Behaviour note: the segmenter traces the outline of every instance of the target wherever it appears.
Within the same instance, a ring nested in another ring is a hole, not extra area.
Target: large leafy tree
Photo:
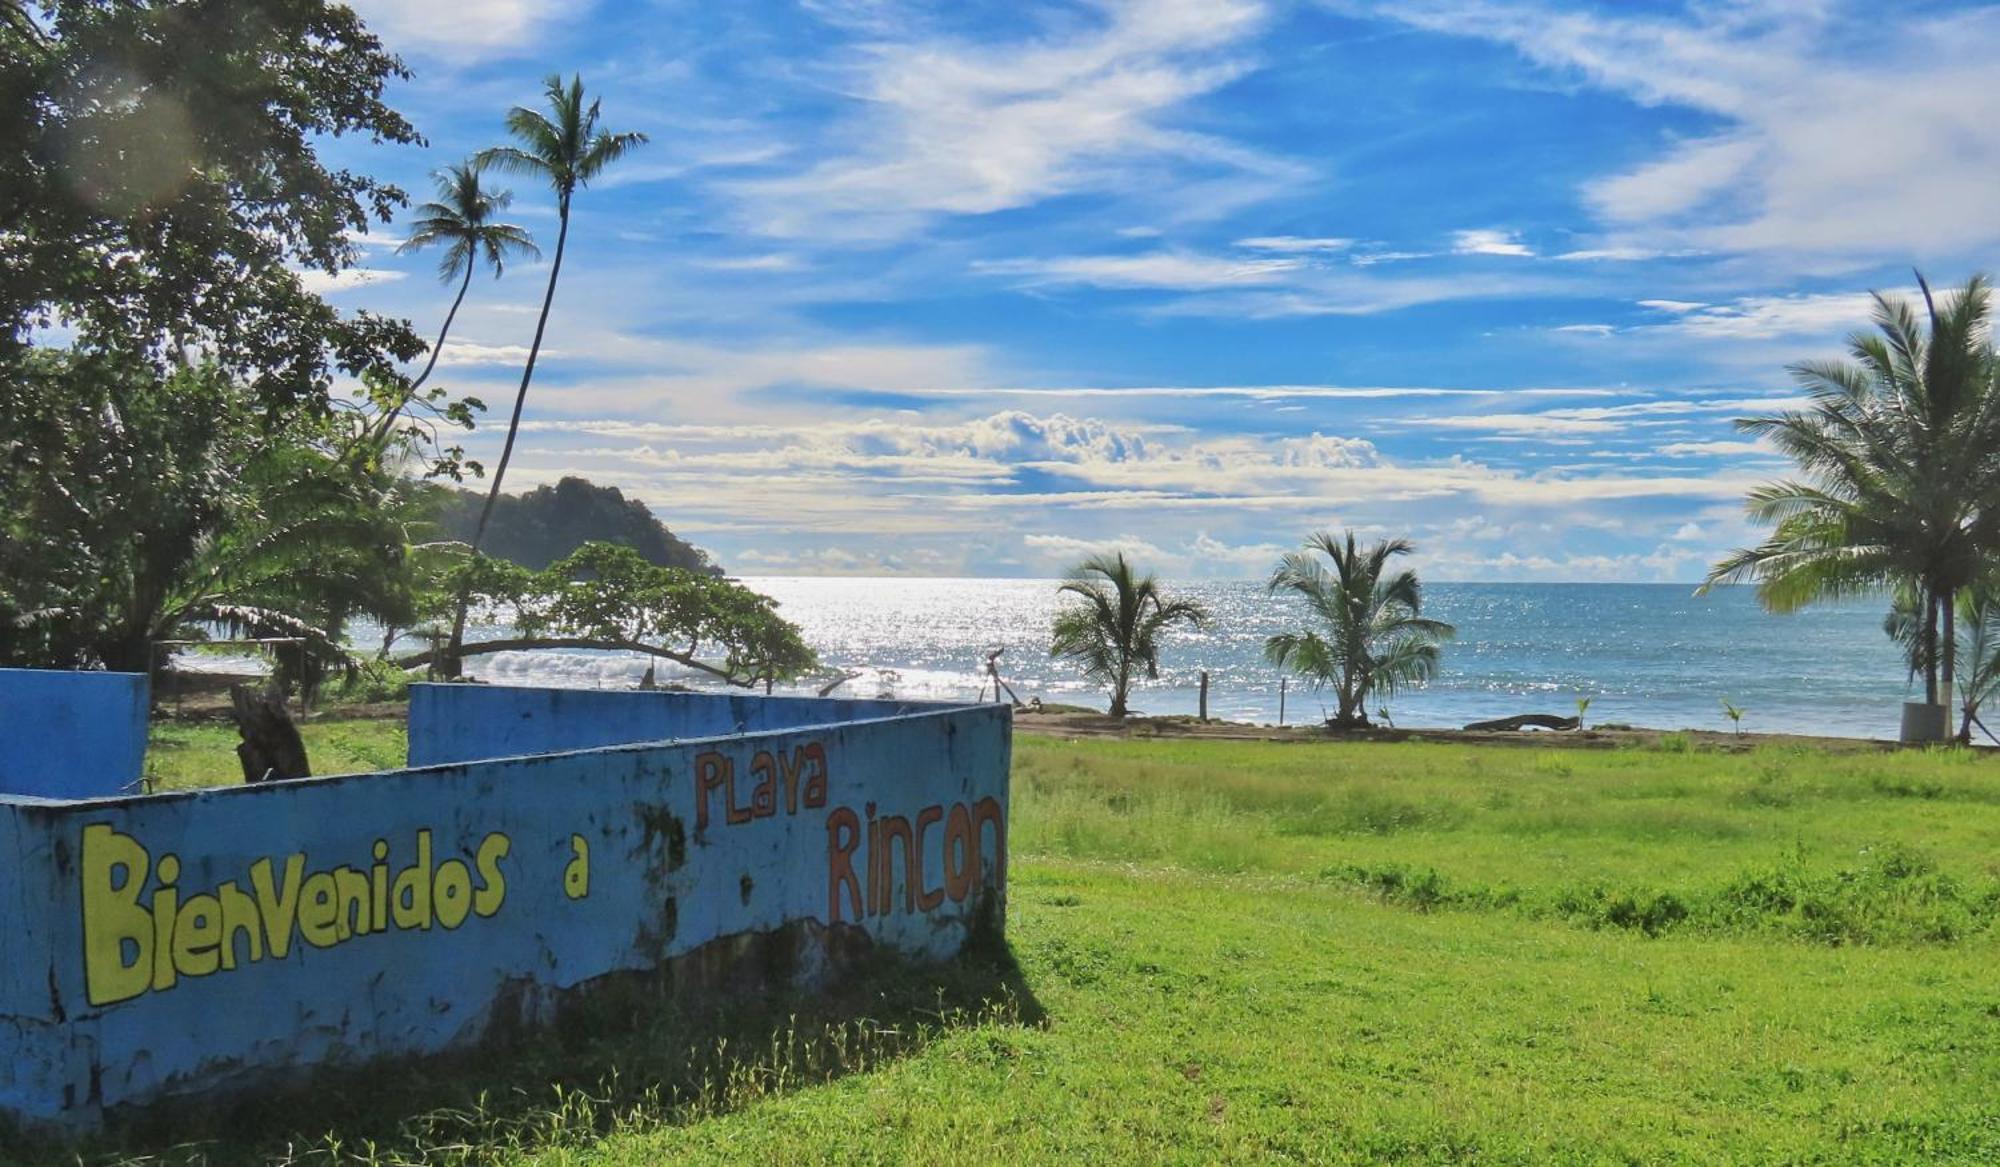
[[[363,314],[344,318],[306,287],[300,271],[335,277],[356,262],[352,234],[387,219],[404,198],[396,187],[322,162],[317,146],[330,137],[357,135],[377,142],[416,143],[416,131],[383,101],[384,86],[405,71],[347,6],[322,0],[42,0],[0,4],[0,375],[7,375],[51,326],[65,326],[80,350],[118,352],[151,363],[159,375],[197,358],[242,384],[266,413],[324,408],[339,375],[386,374],[421,351],[422,343],[404,324]]]
[[[690,671],[743,688],[791,679],[817,668],[817,658],[795,626],[778,615],[776,602],[735,582],[680,568],[651,564],[632,548],[592,540],[539,572],[492,557],[459,554],[434,594],[472,600],[483,612],[504,613],[518,635],[449,649],[415,652],[396,662],[407,668],[435,664],[450,656],[556,648],[634,652],[677,663]]]
[[[1339,707],[1329,723],[1339,729],[1368,727],[1367,705],[1371,695],[1391,696],[1399,689],[1429,681],[1440,663],[1442,643],[1456,634],[1452,625],[1422,616],[1423,591],[1415,571],[1394,568],[1393,560],[1414,550],[1409,541],[1395,538],[1362,549],[1350,531],[1341,539],[1324,530],[1309,537],[1303,550],[1286,554],[1268,582],[1269,593],[1290,593],[1303,601],[1312,621],[1304,630],[1274,635],[1266,640],[1265,657],[1274,665],[1292,670],[1316,688],[1333,685]]]
[[[336,447],[337,428],[329,418],[269,429],[249,391],[211,363],[161,376],[133,357],[44,350],[27,354],[14,378],[0,379],[0,413],[15,425],[0,443],[0,494],[10,505],[0,513],[0,662],[50,667],[102,667],[130,671],[151,669],[157,640],[194,636],[215,625],[255,635],[302,637],[312,642],[314,667],[341,656],[337,646],[343,622],[358,611],[394,620],[410,605],[393,572],[405,541],[390,499],[396,480],[357,476]]]
[[[1168,597],[1152,573],[1141,574],[1121,553],[1093,555],[1071,571],[1070,576],[1059,588],[1059,594],[1078,598],[1058,612],[1054,621],[1051,654],[1078,660],[1087,675],[1111,687],[1110,716],[1120,718],[1127,716],[1129,689],[1137,673],[1157,679],[1161,636],[1174,625],[1205,626],[1210,618],[1205,607],[1193,599]]]
[[[1772,611],[1791,611],[1816,601],[1907,589],[1915,609],[1913,662],[1924,675],[1926,701],[1950,706],[1955,678],[1957,595],[1984,575],[2000,546],[2000,394],[1987,327],[1989,288],[1980,276],[1939,303],[1919,276],[1925,303],[1923,314],[1906,301],[1876,295],[1873,333],[1856,333],[1849,341],[1849,359],[1801,363],[1791,371],[1811,399],[1809,408],[1738,420],[1739,429],[1763,438],[1798,463],[1800,475],[1755,489],[1748,498],[1750,517],[1773,525],[1772,535],[1756,547],[1738,550],[1713,567],[1705,586],[1754,580],[1761,602]]]
[[[546,111],[517,106],[508,113],[505,125],[518,144],[491,148],[478,154],[478,162],[544,180],[556,196],[559,230],[543,300],[502,448],[470,543],[475,554],[479,551],[514,450],[526,397],[533,377],[565,255],[574,194],[630,150],[648,140],[641,132],[612,132],[599,126],[600,100],[587,101],[579,75],[565,85],[559,75],[551,75],[545,83]],[[462,603],[454,616],[447,670],[456,669],[456,655],[462,643],[466,607]]]
[[[400,396],[400,367],[424,346],[403,322],[335,312],[307,283],[336,279],[357,261],[353,235],[388,219],[404,197],[395,187],[322,162],[318,149],[331,137],[414,144],[416,131],[382,100],[386,83],[406,74],[347,6],[322,0],[45,0],[0,3],[0,656],[13,663],[146,669],[157,639],[216,624],[267,633],[323,634],[371,585],[356,572],[391,557],[368,481],[335,462],[334,387],[354,376],[385,397]]]

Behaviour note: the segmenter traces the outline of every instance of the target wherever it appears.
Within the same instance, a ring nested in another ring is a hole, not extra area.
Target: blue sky
[[[1867,317],[1867,290],[1909,291],[1913,264],[1941,283],[1995,266],[2000,178],[2000,8],[1939,3],[1737,2],[1585,4],[1534,0],[1176,0],[920,5],[884,0],[700,3],[617,0],[362,1],[356,5],[416,73],[391,96],[430,139],[426,150],[336,144],[334,157],[427,192],[426,171],[498,141],[506,108],[532,102],[550,70],[580,71],[612,128],[644,130],[653,140],[578,199],[569,255],[509,485],[514,490],[574,472],[623,487],[739,573],[1055,574],[1092,547],[1124,546],[1170,576],[1255,576],[1315,527],[1411,536],[1434,579],[1695,580],[1723,549],[1750,540],[1739,499],[1783,466],[1732,431],[1730,419],[1790,402],[1787,362],[1830,353]],[[479,278],[441,363],[440,384],[484,397],[497,415],[472,444],[491,456],[547,270],[524,262],[498,282]],[[395,256],[401,223],[370,238],[334,302],[402,314],[430,333],[449,302],[427,256]],[[512,178],[515,220],[552,245],[556,225],[549,193]]]

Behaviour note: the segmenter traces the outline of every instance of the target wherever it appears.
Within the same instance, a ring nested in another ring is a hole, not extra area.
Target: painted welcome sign
[[[440,1050],[549,1018],[557,1004],[611,976],[684,973],[722,990],[775,976],[809,985],[836,972],[843,957],[881,946],[917,959],[946,958],[1004,915],[1010,717],[1001,707],[424,685],[412,690],[410,769],[176,794],[65,800],[0,795],[10,843],[0,854],[0,927],[10,939],[0,992],[0,1107],[25,1120],[89,1126],[112,1108],[254,1084],[272,1072]]]

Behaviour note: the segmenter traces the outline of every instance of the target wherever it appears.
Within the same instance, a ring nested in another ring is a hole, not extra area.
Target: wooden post
[[[1285,707],[1287,678],[1281,676],[1280,685],[1279,726],[1283,727],[1285,723]]]
[[[1199,720],[1205,724],[1208,720],[1208,704],[1209,676],[1206,670],[1200,671]]]

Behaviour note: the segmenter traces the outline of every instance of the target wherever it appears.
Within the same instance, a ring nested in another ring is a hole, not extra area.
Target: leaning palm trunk
[[[551,116],[518,106],[510,112],[506,124],[521,145],[496,147],[477,155],[479,165],[493,164],[547,179],[558,200],[559,234],[543,302],[494,477],[477,522],[471,544],[473,555],[478,555],[516,443],[520,421],[546,329],[564,257],[574,192],[631,148],[646,141],[646,135],[634,132],[614,133],[598,129],[599,103],[592,101],[586,109],[580,76],[564,86],[559,75],[548,78],[545,89]],[[450,647],[444,665],[449,674],[456,675],[470,591],[462,588],[455,607]]]
[[[368,443],[372,448],[386,440],[397,419],[429,378],[435,368],[458,311],[466,297],[473,272],[473,265],[468,262],[459,288],[423,369],[400,399],[368,432]]]
[[[490,518],[500,493],[515,444],[527,394],[538,358],[562,265],[569,222],[569,202],[564,198],[559,207],[560,222],[558,239],[538,321],[512,411],[502,451],[470,542],[470,554],[479,555]],[[439,664],[439,672],[446,677],[458,677],[462,670],[460,657],[470,595],[463,587],[456,600],[448,651]]]

